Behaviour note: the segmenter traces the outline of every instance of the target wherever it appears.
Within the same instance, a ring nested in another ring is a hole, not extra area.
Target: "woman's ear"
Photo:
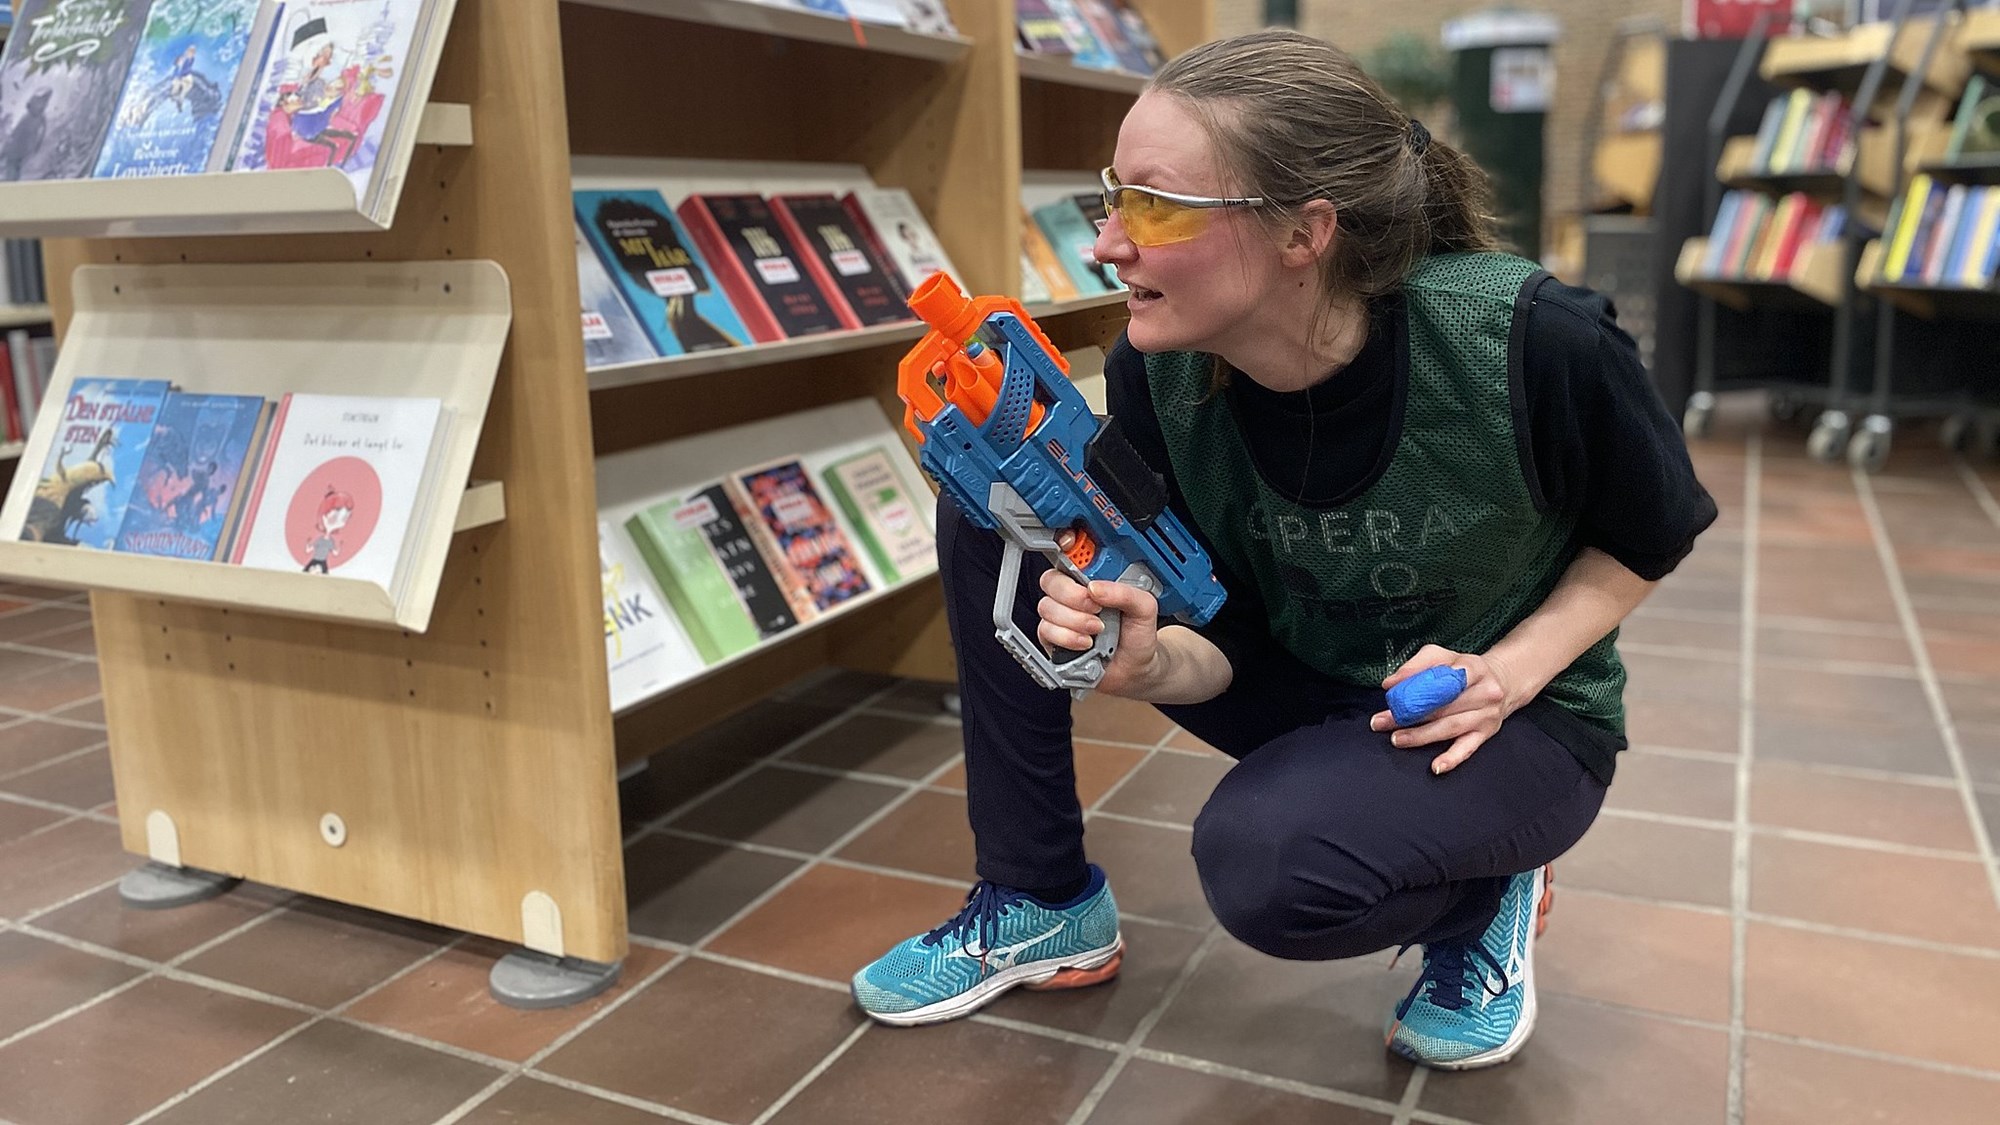
[[[1337,236],[1337,213],[1332,203],[1326,200],[1314,200],[1304,205],[1281,250],[1281,259],[1286,266],[1295,268],[1310,266],[1322,259],[1330,250]]]

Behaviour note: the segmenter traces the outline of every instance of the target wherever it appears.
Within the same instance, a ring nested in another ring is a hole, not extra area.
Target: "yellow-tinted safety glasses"
[[[1216,210],[1223,208],[1264,205],[1262,197],[1224,198],[1182,194],[1144,186],[1119,184],[1113,169],[1107,167],[1101,171],[1103,199],[1107,214],[1116,214],[1131,242],[1139,247],[1154,247],[1187,241],[1196,237],[1208,227]]]

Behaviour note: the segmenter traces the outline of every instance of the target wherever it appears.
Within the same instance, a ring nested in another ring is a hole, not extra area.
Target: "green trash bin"
[[[1442,39],[1453,60],[1451,100],[1463,149],[1485,169],[1493,180],[1503,239],[1526,257],[1540,257],[1544,156],[1544,127],[1554,94],[1553,46],[1560,36],[1560,22],[1549,14],[1503,9],[1476,13],[1444,23]]]

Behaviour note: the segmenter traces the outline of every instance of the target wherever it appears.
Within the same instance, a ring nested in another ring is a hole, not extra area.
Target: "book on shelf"
[[[1016,26],[1020,49],[1033,54],[1063,58],[1068,58],[1076,53],[1077,45],[1068,27],[1055,8],[1052,0],[1015,0]]]
[[[100,179],[226,171],[241,122],[254,92],[279,8],[275,0],[154,0],[93,172]]]
[[[905,27],[914,32],[942,36],[957,35],[957,29],[948,9],[943,0],[899,0]]]
[[[243,171],[331,168],[344,172],[353,185],[359,209],[378,219],[400,187],[400,169],[381,164],[379,155],[406,145],[421,116],[424,100],[405,82],[445,29],[437,20],[438,0],[288,0],[262,53],[263,66],[243,115],[230,168]]]
[[[1040,279],[1049,293],[1049,299],[1060,301],[1073,299],[1082,295],[1077,282],[1058,256],[1058,252],[1035,217],[1024,207],[1022,213],[1022,251],[1035,276]]]
[[[605,270],[595,251],[587,244],[582,229],[572,221],[579,286],[586,369],[654,359],[658,356],[646,332]]]
[[[859,328],[903,322],[913,318],[884,267],[868,247],[866,237],[837,197],[829,193],[776,194],[768,200],[790,242],[846,327]]]
[[[231,551],[231,561],[249,567],[354,579],[373,583],[400,601],[414,552],[408,550],[411,531],[425,524],[446,483],[434,479],[451,426],[451,412],[436,398],[327,395],[288,392],[278,401],[241,527]],[[456,504],[463,482],[448,499]]]
[[[1117,69],[1119,65],[1116,55],[1098,37],[1084,16],[1076,0],[1046,0],[1047,5],[1060,22],[1071,45],[1070,61],[1078,66],[1094,69]]]
[[[906,299],[930,274],[941,272],[951,277],[962,291],[968,288],[907,189],[877,187],[851,191],[841,200],[878,252],[878,258],[891,267],[891,278],[897,285],[901,296]]]
[[[626,531],[600,519],[598,529],[602,607],[612,710],[621,710],[701,670],[705,665],[661,594]]]
[[[0,182],[82,178],[91,175],[125,83],[152,0],[19,0],[15,13],[18,23],[0,51]]]
[[[161,407],[113,546],[116,551],[178,558],[215,560],[225,556],[234,525],[244,511],[246,468],[253,473],[273,405],[260,396],[205,394],[171,391]]]
[[[936,540],[912,493],[885,449],[880,447],[839,459],[824,468],[822,478],[885,584],[896,585],[913,573],[935,565]]]
[[[594,250],[663,357],[741,346],[751,341],[750,334],[716,283],[707,262],[657,190],[580,190],[573,193],[576,216]]]
[[[828,505],[822,500],[801,460],[790,458],[733,472],[727,483],[752,535],[799,620],[806,621],[872,589],[853,549]]]
[[[710,665],[797,625],[796,617],[720,481],[641,509],[627,520],[627,531],[704,661]]]
[[[23,526],[21,539],[43,543],[110,550],[141,472],[158,414],[170,387],[166,380],[85,377],[73,381],[55,419],[53,434]]]
[[[1040,272],[1036,264],[1023,248],[1019,256],[1020,288],[1020,299],[1025,304],[1033,304],[1053,301],[1055,297],[1049,285]]]
[[[1098,231],[1073,198],[1063,198],[1034,208],[1031,214],[1052,248],[1054,256],[1081,295],[1089,295],[1114,292],[1125,287],[1117,279],[1114,267],[1097,261],[1093,249]]]
[[[710,265],[722,289],[755,341],[770,342],[839,330],[844,326],[828,297],[801,262],[801,251],[794,247],[770,205],[759,194],[691,194],[680,205],[676,213]]]

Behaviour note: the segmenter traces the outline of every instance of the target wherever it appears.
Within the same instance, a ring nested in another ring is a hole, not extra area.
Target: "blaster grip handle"
[[[996,639],[1042,688],[1068,690],[1075,699],[1085,697],[1099,682],[1118,645],[1122,615],[1118,610],[1106,610],[1099,616],[1105,627],[1095,638],[1089,650],[1059,650],[1046,654],[1037,641],[1014,622],[1013,611],[1024,548],[1011,536],[1005,538],[992,616]]]

